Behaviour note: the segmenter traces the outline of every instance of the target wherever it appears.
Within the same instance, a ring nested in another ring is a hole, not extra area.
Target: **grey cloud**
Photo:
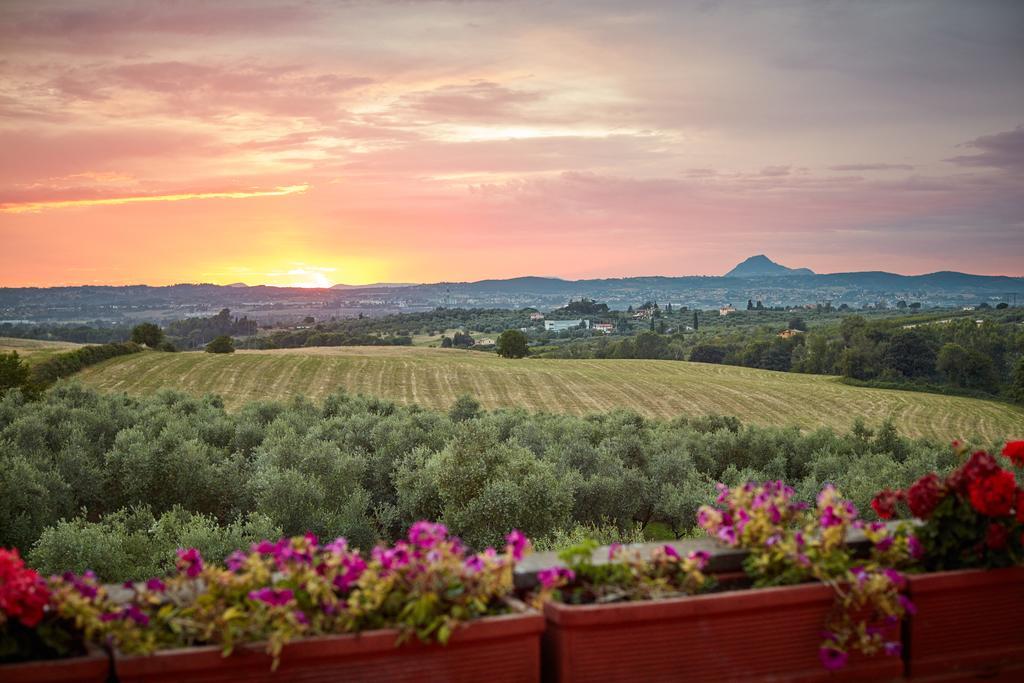
[[[860,163],[856,164],[845,164],[829,166],[827,170],[844,172],[849,171],[853,171],[857,172],[862,171],[889,170],[914,170],[915,166],[910,164],[872,163]]]
[[[967,167],[987,167],[1018,171],[1024,170],[1024,125],[1017,127],[1013,130],[979,137],[963,145],[965,147],[978,150],[976,154],[958,156],[946,159],[948,162]]]

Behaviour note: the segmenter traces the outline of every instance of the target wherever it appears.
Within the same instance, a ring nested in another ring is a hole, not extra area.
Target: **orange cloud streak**
[[[9,213],[18,213],[37,212],[47,209],[71,208],[116,205],[147,202],[173,202],[197,199],[241,199],[257,197],[278,196],[305,193],[309,188],[308,183],[299,185],[283,186],[269,190],[197,193],[187,193],[160,195],[149,195],[92,199],[40,201],[36,202],[8,203],[0,205],[0,212]]]

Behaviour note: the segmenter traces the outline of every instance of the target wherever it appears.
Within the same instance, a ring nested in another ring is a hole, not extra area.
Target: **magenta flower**
[[[250,591],[247,596],[251,600],[262,602],[270,606],[280,606],[288,604],[294,597],[292,590],[288,589],[277,589],[265,587],[258,590]]]
[[[304,625],[308,625],[309,619],[303,611],[299,610],[295,610],[293,613],[295,620],[300,624]]]
[[[337,554],[342,554],[348,551],[348,542],[346,538],[342,537],[338,537],[333,541],[325,546],[324,545],[324,550],[330,553]]]
[[[908,550],[912,558],[916,560],[922,559],[924,555],[924,549],[917,537],[913,535],[909,535],[907,538]]]
[[[424,520],[414,523],[410,528],[408,534],[408,538],[411,543],[416,546],[423,549],[428,549],[433,547],[447,538],[448,530],[443,524],[437,523],[432,523]]]
[[[150,620],[147,614],[141,611],[136,604],[130,604],[118,611],[105,613],[100,616],[101,622],[107,622],[130,619],[140,626],[147,626]]]
[[[735,545],[737,541],[736,533],[734,527],[728,526],[730,527],[724,527],[720,529],[717,535],[724,542],[730,545]]]
[[[274,543],[265,539],[256,543],[251,546],[251,551],[262,555],[269,554],[275,554],[277,551],[280,543]]]
[[[94,582],[95,574],[88,571],[80,577],[70,572],[65,572],[61,577],[66,581],[83,597],[89,599],[95,598],[98,594],[98,590]]]
[[[666,544],[663,546],[663,550],[666,556],[676,559],[681,559],[681,557],[677,550],[671,545]]]
[[[727,499],[729,492],[729,487],[723,483],[719,482],[715,484],[719,493],[716,499],[716,503],[723,503]]]
[[[485,567],[484,560],[478,555],[473,555],[465,560],[463,565],[466,570],[472,574],[480,573]]]
[[[890,568],[886,568],[882,570],[884,575],[898,588],[902,589],[906,584],[906,579],[900,572]]]
[[[913,615],[917,613],[917,608],[907,597],[903,595],[899,595],[898,599],[905,612],[908,614]]]
[[[508,545],[512,552],[513,559],[518,562],[523,558],[525,551],[529,548],[530,543],[526,535],[517,529],[513,529],[506,537]]]
[[[177,566],[179,572],[183,572],[190,578],[195,578],[203,571],[203,561],[200,552],[193,547],[188,549],[179,549],[177,552],[178,557]]]
[[[242,568],[247,558],[245,554],[237,550],[231,553],[225,560],[225,564],[230,571],[235,572]]]
[[[622,544],[618,543],[612,543],[609,547],[608,555],[608,559],[611,561],[622,548]]]
[[[819,657],[822,664],[828,671],[835,671],[841,669],[846,665],[848,658],[847,653],[833,646],[824,646],[819,649]]]
[[[835,512],[832,506],[827,506],[823,511],[820,518],[821,526],[825,528],[841,524],[843,520]]]
[[[575,579],[575,574],[571,569],[564,567],[551,567],[537,572],[537,580],[546,588],[553,588],[559,585],[563,585],[572,581]]]
[[[166,586],[164,582],[160,579],[154,577],[147,580],[146,585],[147,590],[154,592],[163,592],[166,590]]]
[[[689,554],[689,558],[693,560],[697,563],[699,569],[702,569],[706,566],[710,559],[710,555],[707,551],[699,550],[698,551],[694,551]]]

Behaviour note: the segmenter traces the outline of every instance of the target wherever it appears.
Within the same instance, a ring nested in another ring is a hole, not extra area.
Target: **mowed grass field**
[[[0,337],[0,353],[8,353],[15,350],[21,358],[30,364],[43,360],[57,353],[70,351],[83,345],[77,343],[58,341],[51,341]]]
[[[627,408],[649,417],[669,418],[681,415],[726,414],[759,425],[793,425],[805,428],[827,426],[846,431],[858,415],[874,426],[891,417],[904,435],[939,439],[974,438],[986,441],[1024,436],[1024,409],[997,402],[924,393],[853,387],[839,383],[836,378],[676,361],[618,360],[508,360],[480,352],[408,347],[334,347],[241,352],[230,355],[147,352],[116,358],[83,370],[77,377],[86,384],[102,390],[142,395],[167,387],[197,394],[220,394],[230,408],[254,399],[279,399],[302,395],[317,400],[339,389],[445,410],[463,392],[475,397],[487,408],[516,407],[530,410],[580,414]]]

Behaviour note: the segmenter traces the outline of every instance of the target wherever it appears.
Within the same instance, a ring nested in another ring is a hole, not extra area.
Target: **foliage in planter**
[[[904,491],[887,489],[879,493],[872,502],[872,506],[881,518],[891,518],[906,505],[911,515],[923,522],[916,532],[924,549],[923,565],[930,570],[945,570],[980,567],[989,568],[1010,566],[1024,562],[1024,489],[1018,486],[1014,471],[1002,467],[998,459],[983,450],[973,452],[963,443],[955,441],[952,448],[964,462],[945,479],[932,472],[923,476]],[[1024,441],[1006,442],[1001,454],[1016,468],[1024,468]]]
[[[469,554],[459,539],[450,536],[445,526],[422,521],[411,526],[407,539],[388,547],[379,545],[366,558],[341,538],[321,546],[313,535],[256,543],[248,553],[236,552],[227,558],[225,567],[206,564],[195,549],[179,550],[178,574],[165,580],[153,579],[134,587],[133,599],[116,611],[98,616],[121,651],[144,654],[158,649],[201,644],[218,644],[227,655],[239,643],[266,641],[268,652],[277,660],[285,644],[297,638],[329,634],[353,633],[381,628],[399,628],[402,639],[412,637],[445,643],[462,622],[507,611],[504,600],[511,592],[513,565],[530,548],[527,538],[516,530],[509,534],[503,555],[490,548],[479,554]]]
[[[599,547],[597,541],[589,540],[565,550],[558,555],[569,566],[548,568],[537,573],[540,589],[534,599],[536,604],[552,599],[574,604],[604,603],[637,600],[646,600],[695,594],[712,588],[713,580],[701,572],[708,562],[708,554],[702,551],[693,552],[684,557],[670,544],[653,551],[646,559],[639,551],[629,549],[617,543],[609,547],[608,563],[596,564],[592,561],[593,552]]]
[[[856,507],[829,484],[818,495],[815,509],[795,499],[793,489],[777,481],[758,484],[748,483],[731,489],[721,484],[716,507],[705,506],[699,511],[698,524],[710,534],[731,547],[743,548],[749,552],[743,567],[757,587],[795,584],[818,580],[830,586],[835,594],[835,605],[826,622],[819,654],[823,665],[829,669],[841,669],[845,664],[851,651],[873,654],[899,655],[900,642],[886,639],[902,617],[914,609],[902,592],[906,579],[894,568],[908,565],[921,552],[917,539],[902,528],[891,531],[880,523],[866,524],[858,519]],[[869,558],[857,559],[847,544],[847,532],[852,528],[860,528],[872,544]]]
[[[6,663],[39,659],[52,659],[85,654],[83,635],[70,618],[50,607],[52,595],[50,586],[36,571],[26,568],[17,550],[0,549],[0,663]]]

